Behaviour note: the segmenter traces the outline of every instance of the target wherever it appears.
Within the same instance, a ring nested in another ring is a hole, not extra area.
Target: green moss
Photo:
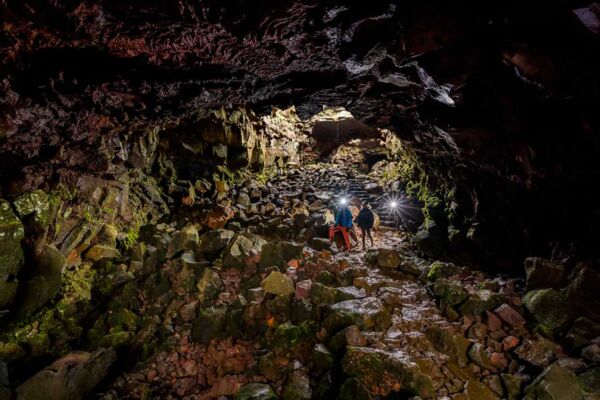
[[[26,354],[25,350],[19,345],[15,343],[7,342],[0,342],[0,361],[9,362],[23,358]]]
[[[81,301],[90,301],[92,296],[92,290],[96,272],[92,268],[91,264],[87,263],[84,263],[66,271],[63,275],[63,298],[66,303],[75,303]]]
[[[137,242],[139,238],[139,228],[130,228],[121,240],[121,246],[126,250],[128,250],[134,247],[134,246]]]
[[[130,344],[134,337],[131,332],[123,331],[113,333],[109,334],[103,337],[99,340],[99,345],[103,347],[109,347],[117,349],[121,348],[126,347]]]
[[[432,263],[427,274],[427,279],[431,281],[434,281],[443,276],[444,265],[445,264],[439,261],[435,261],[437,262]]]
[[[139,318],[136,314],[131,311],[127,309],[121,309],[120,311],[114,312],[108,316],[108,322],[111,327],[110,331],[112,332],[135,330],[137,327]]]

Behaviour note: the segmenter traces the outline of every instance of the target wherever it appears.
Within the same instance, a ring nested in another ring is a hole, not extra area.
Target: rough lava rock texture
[[[464,233],[450,237],[460,245],[466,237],[478,250],[482,260],[508,270],[526,254],[541,253],[555,258],[592,257],[599,216],[589,189],[599,178],[597,158],[599,148],[597,107],[599,96],[598,5],[578,1],[544,2],[535,0],[478,2],[467,0],[441,5],[435,1],[349,3],[340,1],[296,1],[236,2],[179,0],[170,2],[134,1],[0,1],[0,179],[3,198],[15,196],[26,190],[43,188],[79,171],[109,173],[135,162],[126,154],[149,132],[160,132],[203,119],[204,110],[245,105],[260,114],[267,114],[272,106],[296,106],[300,118],[307,119],[326,106],[344,106],[356,119],[371,126],[389,128],[422,160],[432,181],[453,195],[450,226],[428,224],[429,234],[457,227]],[[511,254],[501,251],[510,246]]]

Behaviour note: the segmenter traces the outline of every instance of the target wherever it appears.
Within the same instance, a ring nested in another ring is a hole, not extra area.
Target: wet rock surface
[[[33,315],[33,323],[13,322],[13,329],[0,340],[0,358],[9,365],[1,389],[20,398],[34,398],[42,393],[40,386],[56,387],[59,398],[79,398],[93,390],[94,398],[109,399],[131,398],[266,399],[390,398],[396,396],[418,396],[424,399],[522,399],[561,398],[566,391],[585,400],[598,391],[597,380],[600,326],[592,311],[577,315],[565,307],[581,307],[590,295],[584,278],[593,279],[593,271],[582,265],[574,277],[565,277],[562,266],[542,259],[527,259],[524,263],[524,279],[490,275],[452,263],[425,259],[410,233],[383,226],[374,232],[375,246],[363,252],[357,242],[350,252],[341,251],[336,243],[329,243],[327,215],[335,211],[340,197],[346,195],[347,177],[369,184],[370,178],[347,168],[321,165],[290,170],[263,183],[249,180],[197,197],[200,213],[183,215],[179,222],[154,224],[151,232],[125,249],[111,228],[96,229],[98,239],[88,240],[92,228],[76,223],[60,248],[48,244],[38,247],[35,268],[19,301],[23,315]],[[31,365],[54,356],[56,361],[35,374],[19,374],[19,365]],[[231,193],[248,189],[250,202],[230,202]],[[213,226],[204,222],[217,215],[220,223]],[[211,202],[225,192],[220,205]]]

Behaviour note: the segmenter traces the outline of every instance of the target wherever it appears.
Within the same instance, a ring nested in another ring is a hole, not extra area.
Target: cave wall
[[[272,106],[295,106],[300,119],[308,120],[325,106],[346,108],[359,121],[375,128],[390,128],[405,146],[403,180],[425,206],[425,214],[434,216],[422,230],[424,249],[440,253],[449,245],[457,251],[476,255],[473,261],[510,271],[520,270],[523,256],[536,254],[567,259],[595,259],[598,210],[590,190],[600,171],[595,161],[600,147],[598,140],[598,5],[579,1],[542,2],[537,0],[477,2],[466,0],[442,5],[435,1],[390,3],[383,1],[349,5],[339,1],[265,2],[137,2],[0,1],[1,33],[0,138],[0,179],[3,198],[12,199],[35,188],[47,191],[72,175],[74,181],[82,171],[99,177],[130,165],[124,161],[130,148],[142,153],[153,146],[169,146],[146,136],[153,130],[177,131],[183,136],[202,120],[208,136],[221,108],[248,107],[260,118],[270,115]],[[247,155],[239,143],[229,143],[228,164],[262,163],[260,146]],[[213,142],[211,153],[224,159],[223,149]],[[274,138],[269,147],[279,147]]]

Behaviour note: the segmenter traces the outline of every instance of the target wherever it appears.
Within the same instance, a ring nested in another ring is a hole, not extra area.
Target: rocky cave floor
[[[583,317],[572,323],[561,344],[551,340],[553,330],[568,320],[568,300],[581,282],[576,279],[562,292],[543,287],[554,279],[560,266],[541,259],[527,259],[527,279],[493,276],[449,263],[420,258],[409,233],[383,226],[374,233],[375,245],[363,252],[359,245],[348,252],[339,251],[327,240],[327,209],[337,201],[335,190],[350,179],[356,184],[362,180],[332,165],[311,168],[290,171],[265,183],[249,180],[234,188],[223,187],[215,194],[222,207],[208,212],[181,208],[172,221],[147,228],[130,253],[123,257],[106,246],[97,247],[93,259],[110,270],[104,302],[88,315],[91,325],[85,341],[103,349],[79,358],[76,352],[56,361],[45,371],[69,371],[68,390],[76,392],[105,376],[92,397],[100,399],[306,399],[434,398],[439,399],[597,399],[599,388],[600,326]],[[20,398],[37,398],[49,381],[42,371],[16,389]],[[555,294],[563,296],[557,307]]]

